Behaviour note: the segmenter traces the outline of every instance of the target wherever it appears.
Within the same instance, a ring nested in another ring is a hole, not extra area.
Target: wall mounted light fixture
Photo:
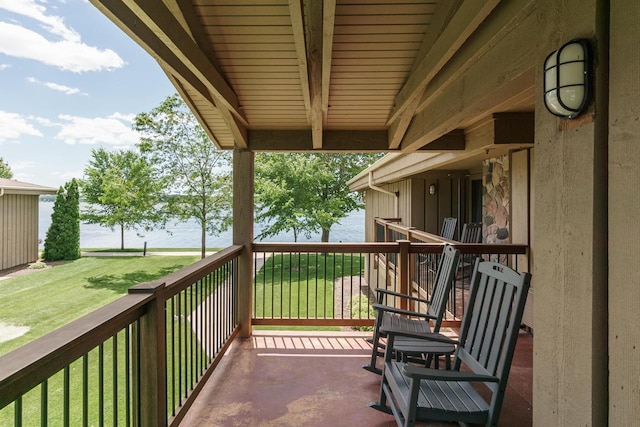
[[[429,187],[429,194],[431,195],[435,195],[437,189],[435,184],[431,184]]]
[[[591,96],[590,87],[590,45],[587,39],[574,39],[562,46],[556,51],[547,56],[544,65],[544,100],[546,108],[553,114],[560,117],[571,119],[576,117],[584,111],[588,105]]]

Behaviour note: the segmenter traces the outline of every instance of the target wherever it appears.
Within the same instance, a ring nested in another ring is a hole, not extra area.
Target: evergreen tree
[[[64,187],[60,187],[54,204],[52,216],[52,222],[46,234],[44,246],[43,258],[48,261],[63,260],[72,260],[80,258],[80,224],[78,183],[74,178],[71,182],[66,183]]]

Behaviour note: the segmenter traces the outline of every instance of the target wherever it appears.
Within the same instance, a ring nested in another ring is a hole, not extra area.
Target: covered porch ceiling
[[[223,149],[241,148],[256,151],[394,151],[408,153],[423,150],[443,152],[465,150],[464,128],[497,112],[533,111],[533,73],[528,62],[518,61],[519,68],[501,72],[500,83],[464,105],[460,99],[448,99],[446,91],[455,89],[463,78],[471,85],[475,77],[466,74],[476,67],[479,78],[486,78],[480,67],[487,53],[531,15],[534,8],[531,1],[415,0],[92,0],[90,1],[155,58],[217,146]],[[449,109],[445,121],[432,113]]]

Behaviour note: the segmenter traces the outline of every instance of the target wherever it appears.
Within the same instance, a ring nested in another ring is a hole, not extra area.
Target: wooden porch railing
[[[448,301],[444,324],[452,326],[458,326],[466,305],[468,290],[468,285],[473,267],[474,260],[478,257],[507,265],[519,271],[530,271],[528,252],[528,244],[504,244],[462,243],[409,227],[399,225],[400,219],[396,218],[388,219],[376,217],[374,225],[376,238],[385,238],[381,242],[399,242],[406,241],[411,242],[408,275],[409,279],[405,285],[410,291],[428,299],[433,287],[433,278],[438,261],[438,257],[443,244],[451,244],[462,252],[462,256],[455,283]],[[404,265],[392,254],[387,257],[381,257],[381,262],[391,265],[390,271],[395,271],[396,265]],[[421,310],[414,306],[414,310]]]
[[[192,265],[152,283],[143,283],[133,287],[126,296],[12,352],[0,357],[0,425],[47,425],[50,420],[57,425],[178,425],[204,384],[239,331],[239,286],[250,286],[238,283],[238,259],[244,247],[232,246]],[[347,243],[253,243],[254,256],[252,322],[257,325],[371,326],[375,315],[369,308],[373,290],[377,287],[428,295],[432,288],[433,266],[445,242],[417,243],[417,232],[403,234],[396,224],[391,228],[400,237],[409,237],[395,241],[353,244]],[[524,245],[458,245],[464,255],[504,257],[505,262],[512,260],[514,254],[527,253]],[[465,271],[461,268],[458,286],[451,297],[450,321],[455,321],[464,309]],[[422,311],[425,307],[410,307]]]
[[[178,424],[200,389],[217,364],[238,331],[237,304],[237,258],[243,247],[233,246],[154,282],[138,284],[129,290],[129,294],[55,331],[0,357],[0,425],[132,425],[153,426]]]

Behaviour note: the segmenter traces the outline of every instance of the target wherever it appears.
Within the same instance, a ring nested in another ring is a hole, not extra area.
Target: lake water
[[[125,248],[142,248],[147,241],[147,248],[200,248],[200,227],[194,220],[182,223],[169,223],[166,230],[155,230],[138,235],[133,231],[125,231],[124,242]],[[80,224],[80,247],[85,248],[120,248],[120,234],[119,229],[113,230],[94,224]],[[330,242],[364,242],[364,210],[352,212],[338,224],[333,225],[330,234]],[[39,204],[39,237],[43,242],[51,222],[51,217],[54,203],[42,201]],[[232,230],[230,229],[217,236],[207,236],[207,247],[225,247],[232,244]],[[293,234],[284,233],[264,240],[274,242],[293,242]],[[307,241],[320,242],[320,233],[309,239],[299,235],[298,241],[303,242]],[[254,224],[254,235],[258,235],[262,228],[260,224]]]

